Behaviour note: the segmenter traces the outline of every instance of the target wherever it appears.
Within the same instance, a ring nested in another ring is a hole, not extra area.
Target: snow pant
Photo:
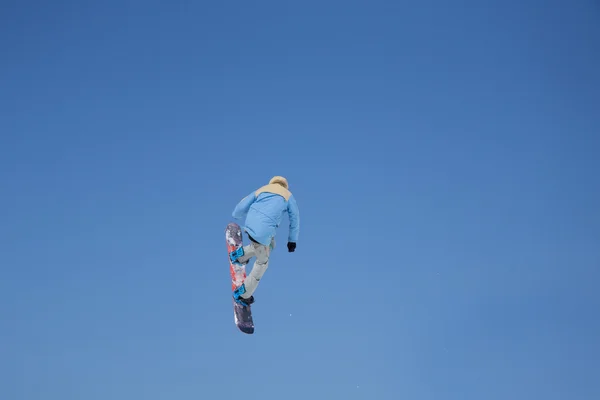
[[[244,247],[244,255],[237,260],[242,263],[246,263],[251,257],[257,257],[251,271],[247,276],[244,282],[246,291],[241,297],[247,299],[251,297],[257,288],[261,279],[266,271],[268,267],[270,253],[275,247],[275,240],[273,237],[270,246],[263,245],[251,239],[251,243],[245,246]]]

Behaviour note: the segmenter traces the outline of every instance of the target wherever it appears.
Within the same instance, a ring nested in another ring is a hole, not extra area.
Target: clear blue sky
[[[598,283],[600,278],[600,7],[594,1],[432,1],[250,1],[214,2],[102,1],[10,2],[0,5],[0,398],[4,400],[62,400],[303,399],[391,400],[600,399],[600,332]],[[297,252],[286,252],[287,226],[280,228],[270,266],[255,296],[256,335],[242,335],[234,327],[224,229],[238,200],[276,175],[287,176],[302,213]]]

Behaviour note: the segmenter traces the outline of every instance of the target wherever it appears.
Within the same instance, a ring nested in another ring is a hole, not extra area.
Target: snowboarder
[[[246,265],[250,259],[255,256],[256,258],[252,271],[247,276],[243,284],[233,292],[234,299],[241,305],[251,305],[254,301],[253,294],[268,267],[270,253],[275,247],[275,240],[276,230],[279,226],[284,213],[288,212],[289,222],[289,229],[287,247],[289,252],[295,251],[299,233],[299,210],[295,199],[290,191],[286,178],[279,176],[273,176],[267,185],[261,187],[244,198],[237,204],[232,214],[233,218],[241,220],[245,217],[245,230],[251,243],[243,247],[243,255],[232,261],[241,265]]]

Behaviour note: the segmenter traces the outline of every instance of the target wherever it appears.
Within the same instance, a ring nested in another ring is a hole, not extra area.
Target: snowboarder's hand
[[[288,252],[294,252],[296,247],[296,243],[294,242],[288,242],[287,244]]]

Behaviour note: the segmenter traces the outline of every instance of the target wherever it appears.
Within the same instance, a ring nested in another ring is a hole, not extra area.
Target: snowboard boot
[[[243,306],[248,306],[254,303],[254,297],[252,296],[247,299],[240,296],[246,293],[245,284],[242,284],[241,286],[236,289],[233,293],[233,297],[236,302],[237,303]]]

